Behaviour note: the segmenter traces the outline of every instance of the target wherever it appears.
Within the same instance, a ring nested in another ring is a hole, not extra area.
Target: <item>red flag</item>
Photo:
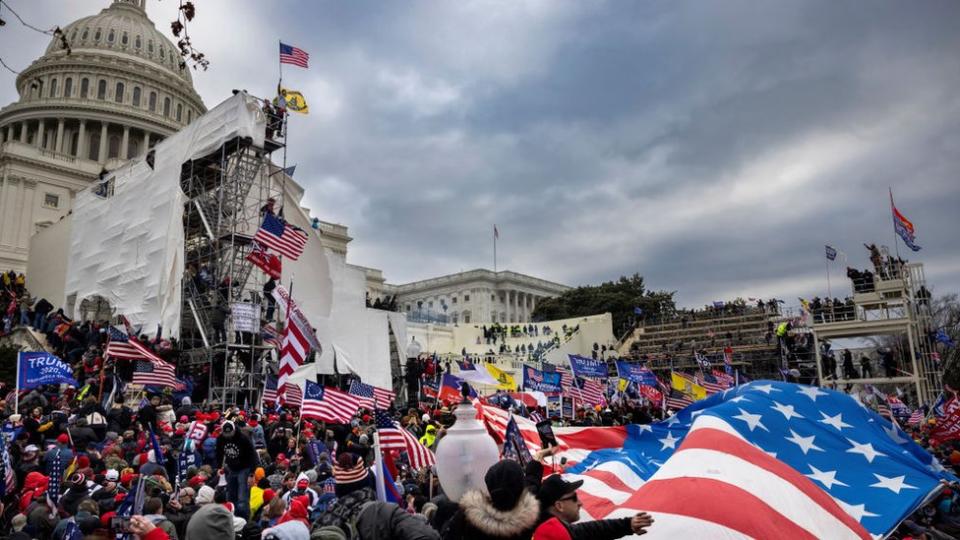
[[[936,425],[930,434],[930,440],[942,443],[951,440],[960,438],[960,401],[955,396],[944,405],[944,416],[938,419]]]
[[[282,261],[274,254],[268,253],[255,241],[251,252],[247,255],[246,260],[262,270],[270,277],[280,280],[282,268]]]

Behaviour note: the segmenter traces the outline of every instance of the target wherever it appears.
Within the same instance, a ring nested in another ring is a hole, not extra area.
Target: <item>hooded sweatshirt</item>
[[[235,540],[234,523],[234,517],[224,506],[217,504],[208,504],[200,508],[189,521],[186,531],[186,540]]]

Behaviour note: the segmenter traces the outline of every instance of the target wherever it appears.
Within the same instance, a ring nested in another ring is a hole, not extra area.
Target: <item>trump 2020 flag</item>
[[[17,387],[21,390],[35,388],[42,385],[66,383],[78,388],[79,384],[73,377],[72,368],[56,356],[45,352],[19,352],[18,357],[18,370]]]
[[[758,449],[775,461],[740,456],[744,467],[758,467],[767,471],[769,482],[788,482],[766,504],[793,522],[783,524],[808,530],[810,538],[863,537],[829,508],[820,495],[796,484],[796,474],[781,467],[785,466],[811,480],[814,486],[828,495],[850,517],[875,537],[885,537],[943,486],[940,481],[954,482],[957,478],[943,470],[941,464],[901,430],[848,395],[821,388],[774,381],[756,381],[720,392],[689,406],[667,420],[655,424],[628,426],[626,440],[614,447],[592,451],[566,472],[572,479],[587,479],[579,494],[586,513],[597,520],[613,515],[618,508],[638,508],[625,503],[647,482],[691,476],[690,470],[716,461],[686,457],[677,449],[706,447],[704,441],[692,437],[694,422],[705,422]],[[658,524],[673,518],[697,520],[739,531],[745,537],[752,533],[730,523],[717,506],[692,505],[686,510],[658,507],[669,516],[662,520],[649,506]],[[788,502],[775,497],[802,490],[810,511],[822,516],[833,515],[831,528],[809,528]],[[725,466],[698,472],[724,484],[743,484],[742,469]],[[744,501],[756,496],[739,495]],[[706,487],[703,493],[719,493]],[[702,537],[712,537],[705,528]],[[657,538],[653,526],[650,538]],[[784,533],[781,538],[795,538]]]

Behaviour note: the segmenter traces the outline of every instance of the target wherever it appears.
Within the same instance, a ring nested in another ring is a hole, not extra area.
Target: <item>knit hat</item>
[[[276,492],[272,489],[268,488],[263,491],[262,498],[263,496],[263,501],[265,505],[270,503],[276,495]]]
[[[115,482],[119,479],[119,473],[116,469],[111,469],[106,471],[105,475],[105,479],[108,481]]]
[[[215,490],[209,486],[203,485],[197,492],[196,500],[197,504],[203,505],[211,503],[214,501]]]
[[[227,509],[220,505],[208,504],[200,508],[189,520],[186,531],[186,538],[200,538],[222,540],[231,540],[235,539],[234,517]]]
[[[350,453],[343,453],[338,458],[336,463],[333,467],[335,480],[337,484],[345,484],[359,481],[364,479],[368,476],[368,471],[362,458],[356,456]],[[307,475],[302,475],[305,479]]]
[[[63,444],[69,444],[69,436],[65,433],[59,435],[56,439],[58,443]]]
[[[524,472],[521,466],[515,461],[505,460],[497,463],[490,467],[485,476],[485,483],[491,499],[491,504],[498,510],[504,511],[514,508],[524,489]]]

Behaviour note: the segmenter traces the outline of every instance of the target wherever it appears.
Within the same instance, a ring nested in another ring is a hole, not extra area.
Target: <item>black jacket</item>
[[[372,502],[365,505],[358,516],[356,526],[359,536],[365,540],[439,540],[441,535],[434,529],[423,519],[408,513],[395,504],[382,502]]]
[[[230,471],[239,471],[245,469],[254,469],[259,461],[254,446],[248,437],[237,430],[233,436],[229,438],[222,436],[218,437],[216,443],[216,464],[224,463]]]

